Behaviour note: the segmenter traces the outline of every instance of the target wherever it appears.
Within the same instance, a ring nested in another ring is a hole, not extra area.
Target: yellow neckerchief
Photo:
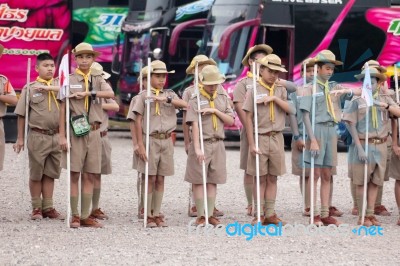
[[[54,93],[53,91],[48,91],[48,110],[51,111],[51,96],[54,100],[57,108],[59,111],[59,106]],[[41,83],[45,83],[47,86],[51,86],[53,79],[47,80],[45,80],[39,77],[37,77],[36,81]]]
[[[270,93],[269,96],[273,96],[274,94],[275,85],[274,83],[271,87],[266,84],[260,79],[259,81],[260,85],[269,90]],[[270,102],[270,121],[275,122],[274,106],[274,102]]]
[[[330,114],[333,119],[335,123],[337,123],[337,119],[336,119],[334,110],[330,94],[329,85],[328,81],[325,82],[325,84],[321,82],[321,81],[317,79],[317,83],[323,86],[324,86],[324,91],[326,100],[327,110],[329,114]]]
[[[376,106],[373,105],[372,108],[372,120],[373,128],[377,129],[378,127],[378,121],[377,110]],[[373,95],[373,99],[377,99],[378,98],[379,90],[378,88],[375,93]]]
[[[199,84],[199,90],[201,95],[208,99],[210,106],[210,107],[215,109],[215,104],[214,100],[216,99],[217,95],[217,89],[212,96],[207,92],[204,90],[203,86],[200,86]],[[212,116],[213,127],[216,132],[217,129],[217,117],[215,113],[213,113]]]
[[[159,103],[160,102],[156,101],[156,107],[155,114],[157,115],[161,115],[160,110]],[[155,93],[156,96],[159,96],[159,94],[162,89],[152,88],[151,87],[151,91],[154,93]]]
[[[81,75],[83,76],[85,84],[85,92],[89,92],[89,77],[91,73],[91,70],[86,74],[83,73],[80,69],[76,69],[76,74]],[[85,108],[88,113],[89,107],[89,95],[85,96]]]
[[[248,71],[246,75],[248,78],[253,78],[253,73],[249,71]]]

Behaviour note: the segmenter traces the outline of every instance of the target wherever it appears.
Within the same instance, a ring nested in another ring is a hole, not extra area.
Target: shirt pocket
[[[317,96],[315,97],[316,105],[316,112],[317,114],[321,114],[321,115],[325,113],[327,111],[326,107],[327,105],[325,99],[325,95],[319,95],[321,96]]]
[[[172,103],[168,103],[164,102],[162,104],[162,108],[165,113],[169,116],[176,116],[175,107]]]
[[[33,94],[31,98],[31,108],[35,110],[41,111],[45,110],[47,106],[46,103],[44,95],[41,93],[35,93],[37,94]]]

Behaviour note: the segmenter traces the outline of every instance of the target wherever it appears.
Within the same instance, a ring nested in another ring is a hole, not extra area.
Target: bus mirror
[[[116,52],[113,57],[111,68],[112,73],[116,74],[120,74],[121,70],[121,63],[119,59],[119,54],[120,53]]]
[[[154,59],[159,60],[163,57],[163,53],[162,49],[158,48],[155,48],[152,53],[154,58]]]
[[[236,79],[237,77],[237,75],[235,74],[228,74],[230,75],[226,75],[225,78],[228,79]]]

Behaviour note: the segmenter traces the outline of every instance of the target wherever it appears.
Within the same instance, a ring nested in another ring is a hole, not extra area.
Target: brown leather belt
[[[39,133],[51,136],[59,133],[59,129],[47,130],[42,129],[38,128],[31,128],[32,131],[39,132]]]
[[[375,144],[379,144],[386,143],[388,138],[389,137],[386,137],[382,138],[368,138],[368,143]],[[365,139],[360,139],[360,141],[364,141],[365,143]]]
[[[214,143],[214,142],[223,141],[223,139],[221,138],[211,137],[213,138],[204,139],[203,141],[205,142]]]
[[[258,133],[258,135],[265,136],[274,136],[281,133],[281,131],[269,131],[271,132],[262,133]]]
[[[106,129],[105,131],[101,131],[100,134],[101,137],[103,137],[107,136],[107,132],[108,132]]]
[[[317,123],[318,125],[323,126],[330,127],[334,127],[336,125],[335,122],[329,121],[327,122],[323,122]]]
[[[99,129],[101,124],[99,123],[92,123],[91,125],[90,123],[91,130],[94,131]]]
[[[164,133],[156,132],[158,133],[154,133],[150,134],[150,136],[156,139],[161,139],[159,140],[167,139],[171,137],[171,133]]]

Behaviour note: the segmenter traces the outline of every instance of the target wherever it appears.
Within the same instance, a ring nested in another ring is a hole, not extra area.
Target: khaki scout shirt
[[[242,103],[244,102],[246,98],[246,94],[248,90],[253,88],[253,79],[248,77],[244,77],[246,78],[241,79],[236,85],[233,92],[233,101],[234,103],[239,102],[237,103]]]
[[[175,130],[177,122],[177,118],[176,114],[175,107],[172,103],[160,102],[159,101],[160,115],[156,115],[156,102],[151,99],[150,102],[150,117],[149,134],[158,133],[170,133]],[[139,94],[132,111],[143,116],[143,121],[142,130],[143,134],[146,134],[147,121],[146,117],[147,113],[146,101],[147,91],[145,91]],[[176,93],[171,90],[164,90],[164,89],[159,92],[159,96],[177,98]],[[151,95],[155,97],[155,93],[151,91]]]
[[[275,103],[274,104],[275,121],[273,123],[270,119],[270,103],[266,105],[262,103],[257,104],[258,125],[258,130],[259,134],[264,134],[273,131],[282,131],[285,127],[285,122],[286,114],[284,110]],[[247,112],[254,112],[254,103],[253,89],[249,89],[247,93],[246,99],[243,105],[243,110]],[[275,85],[274,94],[277,97],[287,102],[287,92],[285,87],[279,85]],[[269,90],[257,83],[257,99],[261,99],[265,96],[271,96]],[[254,119],[253,115],[253,127],[255,126]]]
[[[103,119],[103,110],[101,105],[101,101],[97,97],[94,103],[89,95],[88,99],[90,107],[89,118],[89,123],[101,123]],[[75,73],[69,76],[69,94],[77,92],[82,92],[86,91],[85,84],[83,76]],[[108,83],[104,79],[101,75],[91,75],[89,79],[89,89],[91,82],[93,91],[112,91],[112,89]],[[70,112],[71,118],[78,115],[87,114],[85,106],[85,97],[81,99],[70,98]],[[66,99],[61,99],[64,101]]]
[[[130,103],[129,109],[127,115],[127,120],[130,120],[135,121],[136,119],[136,115],[133,111],[133,108],[136,102],[138,95],[137,95],[133,97]]]
[[[57,92],[53,92],[55,97],[52,96],[52,92],[43,91],[39,92],[39,91],[32,88],[36,85],[43,85],[44,83],[36,81],[30,83],[29,100],[29,111],[28,122],[30,128],[37,128],[45,130],[49,130],[58,129],[59,125],[59,107],[56,103],[54,98],[58,97],[57,96]],[[26,100],[27,86],[25,86],[22,91],[18,102],[14,112],[16,114],[25,117],[26,115]],[[52,86],[59,86],[59,79],[57,78],[52,81]],[[48,105],[50,100],[50,106]]]
[[[301,99],[304,95],[305,91],[305,89],[303,86],[296,88],[296,92],[294,92],[289,95],[289,99],[291,102],[296,111],[296,117],[298,128],[299,134],[302,135],[303,133],[303,114],[300,108],[300,103]]]
[[[358,135],[360,139],[365,139],[366,135],[366,122],[367,106],[366,102],[363,98],[359,97],[354,97],[352,101],[346,105],[343,115],[343,120],[349,121],[351,123],[355,124]],[[369,109],[369,124],[368,126],[369,138],[384,138],[388,136],[391,125],[389,115],[389,111],[383,108],[377,107],[376,106],[378,123],[377,129],[373,127],[372,118],[372,106]],[[384,95],[378,95],[378,101],[388,103],[391,107],[396,105],[390,96]]]
[[[10,95],[14,96],[16,95],[14,90],[10,82],[5,76],[1,75],[0,76],[0,95]],[[0,118],[5,116],[7,108],[7,104],[1,101],[0,101]]]
[[[315,123],[335,122],[333,118],[328,112],[325,93],[324,92],[324,86],[317,83],[316,93],[315,97],[316,101],[315,108]],[[342,111],[342,103],[346,100],[350,100],[352,95],[344,94],[336,96],[332,94],[330,95],[337,123],[341,121]],[[300,102],[300,109],[310,112],[310,118],[312,115],[312,83],[310,83],[305,86],[306,91]],[[329,83],[330,92],[331,91],[345,89],[343,86],[333,81]]]
[[[184,92],[182,96],[182,99],[188,103],[189,103],[190,100],[196,96],[195,92],[195,88],[194,85],[190,85],[192,86],[187,87]],[[225,94],[228,98],[229,100],[229,97],[227,93],[223,87],[222,85],[218,85],[218,89],[217,87],[218,93]]]
[[[217,130],[214,130],[211,113],[206,115],[202,115],[203,139],[218,138],[223,139],[225,138],[224,129],[224,123],[217,115]],[[215,108],[223,113],[227,114],[232,117],[234,117],[233,111],[230,105],[229,99],[225,92],[218,90],[216,99],[214,100]],[[198,123],[198,112],[195,110],[199,110],[197,96],[195,96],[189,101],[189,105],[186,118],[186,123]],[[200,95],[200,109],[210,108],[210,104],[208,99],[202,95]]]

